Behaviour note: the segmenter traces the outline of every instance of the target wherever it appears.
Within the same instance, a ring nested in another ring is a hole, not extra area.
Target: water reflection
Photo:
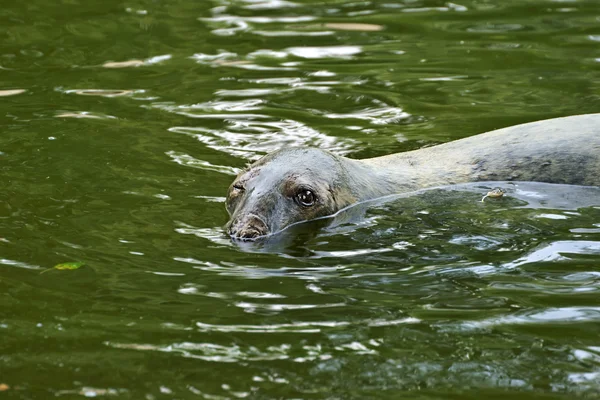
[[[556,398],[597,397],[600,353],[598,322],[600,203],[598,189],[527,184],[483,183],[467,187],[443,188],[356,205],[328,219],[295,226],[260,243],[236,243],[224,234],[224,194],[234,175],[249,160],[286,146],[316,146],[342,154],[370,157],[418,148],[521,122],[598,110],[598,4],[588,1],[438,2],[423,0],[331,2],[255,0],[101,2],[60,3],[31,0],[26,5],[7,1],[0,14],[4,34],[0,62],[5,84],[0,90],[2,108],[0,218],[0,372],[0,390],[15,398],[98,397],[231,399],[236,398],[411,398],[552,397]],[[38,274],[55,264],[82,259],[85,269]],[[481,196],[499,184],[507,190],[506,198],[480,203]]]
[[[64,90],[65,93],[82,95],[85,96],[91,96],[112,97],[116,97],[130,95],[138,93],[143,93],[143,90],[119,90],[97,89],[72,89],[68,90]]]
[[[0,258],[0,264],[8,266],[15,267],[30,269],[42,269],[42,267],[24,262],[15,260]],[[5,239],[1,240],[6,243],[9,243],[9,241]]]
[[[166,153],[175,163],[188,167],[196,168],[208,171],[212,171],[235,176],[240,172],[240,169],[227,166],[215,165],[207,161],[197,159],[187,154],[180,153],[173,151],[169,151]]]
[[[62,112],[55,115],[58,118],[76,118],[97,119],[114,119],[118,118],[114,116],[97,113],[86,111],[80,111],[78,112]]]
[[[534,263],[556,261],[563,261],[571,259],[565,254],[588,254],[592,255],[596,254],[600,255],[600,242],[592,241],[585,241],[580,240],[576,241],[556,241],[542,247],[529,254],[510,263],[504,264],[504,267],[509,268],[513,268],[530,263]]]
[[[357,119],[370,121],[372,124],[381,125],[393,124],[409,117],[411,115],[397,107],[391,107],[380,104],[378,108],[370,108],[347,114],[336,114],[332,113],[327,115],[328,118],[337,119]]]
[[[457,329],[480,329],[510,325],[543,324],[551,323],[566,324],[581,322],[594,322],[596,323],[600,321],[600,308],[596,307],[570,307],[568,308],[561,308],[541,310],[522,312],[514,315],[498,317],[475,321],[466,322],[462,322]],[[442,327],[446,330],[450,327]]]
[[[238,120],[234,119],[229,121],[227,129],[219,130],[200,127],[171,127],[170,131],[187,135],[201,142],[212,149],[224,152],[231,155],[251,160],[255,160],[265,154],[287,146],[310,146],[324,148],[340,154],[348,153],[352,147],[353,141],[348,139],[343,140],[328,136],[294,120],[272,121],[249,120],[246,115]]]
[[[319,346],[294,346],[290,344],[272,345],[265,349],[260,349],[253,346],[245,348],[235,344],[229,346],[210,343],[193,343],[189,342],[177,343],[165,346],[157,346],[149,344],[128,344],[107,342],[106,345],[114,348],[144,351],[156,351],[177,353],[184,357],[198,359],[211,362],[228,363],[250,361],[250,362],[263,361],[288,360],[295,363],[303,363],[318,360],[332,359],[333,355]],[[359,355],[377,354],[377,350],[370,348],[379,345],[375,340],[366,345],[358,342],[353,342],[336,346],[331,350]]]
[[[317,47],[311,47],[305,46],[303,47],[295,47],[287,48],[286,51],[290,54],[297,57],[311,59],[330,58],[348,58],[362,52],[362,48],[359,46],[339,46]]]
[[[0,90],[0,97],[12,96],[24,93],[25,91],[26,93],[26,89],[11,89],[7,90]]]
[[[103,64],[102,63],[102,67],[107,68],[127,68],[145,66],[157,64],[172,58],[172,55],[166,54],[168,55],[164,55],[154,56],[149,58],[145,60],[139,60],[133,59],[135,60],[119,61],[108,61]]]

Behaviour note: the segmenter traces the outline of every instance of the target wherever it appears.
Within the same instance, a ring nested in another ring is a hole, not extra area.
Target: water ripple
[[[294,8],[300,6],[296,3],[285,0],[244,0],[245,3],[252,3],[245,6],[243,8],[254,10],[269,10],[287,8]]]
[[[503,264],[503,268],[514,268],[533,263],[570,260],[569,254],[593,254],[600,255],[600,242],[592,241],[556,241],[542,246],[531,253],[516,260],[508,263]]]
[[[3,97],[16,95],[21,94],[26,92],[26,89],[8,89],[4,90],[0,90],[0,97]]]
[[[214,27],[211,33],[218,36],[230,36],[250,30],[250,24],[288,23],[292,23],[312,21],[316,17],[308,16],[284,17],[245,17],[229,15],[217,15],[217,16],[206,18],[201,18],[200,20],[207,23],[210,26]]]
[[[303,363],[316,360],[324,360],[331,359],[334,352],[352,353],[358,355],[369,355],[378,353],[376,349],[380,344],[375,340],[370,340],[366,344],[354,341],[329,348],[319,345],[293,345],[289,344],[271,345],[262,349],[255,346],[246,346],[235,344],[225,345],[210,343],[181,342],[163,346],[159,345],[134,343],[104,342],[107,347],[143,351],[155,351],[173,353],[179,353],[182,357],[200,359],[206,361],[223,363],[285,360],[289,360],[296,363]]]
[[[290,146],[311,146],[326,149],[342,155],[350,152],[353,147],[354,141],[350,139],[343,139],[329,136],[319,132],[297,121],[288,119],[277,121],[257,121],[240,118],[239,120],[231,120],[226,130],[211,129],[202,127],[171,127],[168,131],[184,134],[194,138],[212,149],[224,152],[231,155],[248,159],[256,159],[266,153]]]
[[[225,262],[217,263],[195,259],[190,257],[174,257],[173,260],[194,265],[194,268],[223,276],[240,277],[247,279],[269,279],[267,278],[290,276],[299,279],[315,282],[322,278],[327,278],[330,274],[334,274],[347,267],[337,265],[332,266],[318,265],[313,267],[305,266],[302,268],[294,268],[286,266],[278,268],[264,268],[254,265],[246,265],[230,262]],[[212,241],[219,244],[224,244],[230,247],[234,247],[230,239],[224,235],[221,228],[205,229],[191,228],[188,224],[179,223],[183,228],[177,228],[176,231],[183,234],[192,234]]]
[[[66,118],[87,119],[116,119],[117,117],[110,115],[103,114],[94,112],[84,111],[75,111],[71,112],[62,112],[55,115],[56,118]]]
[[[164,61],[171,59],[173,55],[166,54],[168,55],[163,55],[151,57],[145,60],[139,60],[115,61],[108,61],[101,65],[106,68],[111,68],[115,69],[122,68],[127,68],[144,66],[158,64]]]
[[[379,125],[386,125],[396,123],[402,120],[409,118],[411,115],[400,108],[387,106],[382,106],[375,108],[369,108],[359,111],[345,114],[333,113],[326,114],[327,118],[338,119],[358,119],[370,121],[372,124]]]
[[[262,311],[272,311],[277,312],[289,310],[300,310],[317,309],[338,307],[342,307],[346,306],[346,303],[336,303],[314,304],[266,304],[260,303],[240,302],[233,304],[237,307],[242,308],[244,312],[251,313],[256,313]]]
[[[519,183],[479,183],[467,189],[441,188],[358,205],[320,223],[308,223],[269,238],[270,244],[232,242],[223,230],[225,193],[239,167],[271,151],[290,146],[312,146],[365,158],[418,148],[517,123],[598,110],[598,3],[593,1],[365,1],[233,0],[118,3],[32,0],[26,3],[6,2],[0,11],[5,48],[0,53],[0,70],[5,77],[0,93],[4,119],[1,143],[0,237],[0,295],[2,299],[0,384],[9,396],[171,398],[335,398],[354,399],[420,397],[596,397],[599,392],[600,188]],[[90,267],[40,275],[41,265],[81,259]],[[489,186],[508,189],[503,199],[480,203]]]
[[[333,31],[294,31],[288,30],[282,31],[278,31],[270,30],[272,31],[258,30],[254,30],[253,33],[257,35],[268,37],[294,37],[301,36],[310,37],[327,36],[335,34]]]
[[[145,90],[132,90],[94,89],[75,89],[63,90],[62,88],[58,88],[55,90],[62,91],[68,94],[74,94],[86,96],[96,96],[112,98],[112,97],[129,96],[141,93],[145,93]]]
[[[292,55],[297,57],[309,59],[332,58],[349,58],[364,51],[360,46],[327,46],[317,47],[303,46],[301,47],[291,47],[286,49],[285,51]]]
[[[533,310],[510,315],[494,317],[477,321],[469,321],[461,322],[458,326],[462,329],[478,329],[510,325],[543,324],[564,324],[590,322],[600,322],[600,307],[562,307],[560,308],[552,308],[541,310]],[[440,326],[445,328],[444,324]]]
[[[235,176],[241,171],[237,168],[212,164],[206,161],[197,159],[187,154],[174,151],[169,151],[164,154],[169,156],[174,162],[183,166],[189,167],[196,168],[208,171],[212,171]]]
[[[230,325],[210,324],[200,322],[196,322],[196,326],[200,332],[229,332],[252,333],[319,333],[326,329],[330,329],[345,328],[351,326],[369,326],[373,327],[398,326],[409,324],[418,324],[422,320],[412,317],[395,319],[373,319],[354,321],[315,321],[307,322],[297,321],[293,323],[253,325],[246,325],[234,324]]]
[[[24,262],[13,260],[8,259],[0,258],[0,264],[3,265],[11,266],[16,267],[28,269],[38,269],[43,268],[40,266],[31,264]]]
[[[182,222],[176,222],[180,226],[175,229],[176,232],[185,235],[193,235],[201,238],[206,239],[216,244],[223,245],[230,247],[233,245],[230,238],[224,235],[222,227],[206,228],[198,228]],[[181,259],[174,258],[178,261]]]

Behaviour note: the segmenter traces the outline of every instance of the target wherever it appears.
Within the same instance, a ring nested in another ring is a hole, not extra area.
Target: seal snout
[[[228,230],[229,235],[235,239],[252,240],[268,234],[269,230],[265,222],[259,217],[253,214],[249,214],[241,219],[233,222]]]

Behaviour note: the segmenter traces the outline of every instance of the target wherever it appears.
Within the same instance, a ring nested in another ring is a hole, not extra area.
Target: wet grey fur
[[[291,148],[278,151],[265,156],[239,175],[231,186],[227,200],[227,207],[231,217],[227,227],[229,234],[237,238],[254,238],[280,230],[295,222],[330,215],[350,204],[387,195],[414,191],[425,188],[480,181],[529,181],[577,185],[600,186],[600,114],[587,114],[528,123],[486,133],[428,148],[369,159],[355,160],[335,155],[321,149]],[[294,194],[301,190],[309,190],[315,193],[318,200],[313,207],[302,207],[294,201]]]
[[[387,184],[388,193],[449,184],[480,181],[532,181],[552,183],[587,185],[600,185],[600,114],[588,114],[534,122],[501,129],[432,147],[409,152],[363,160],[359,162],[373,169]]]

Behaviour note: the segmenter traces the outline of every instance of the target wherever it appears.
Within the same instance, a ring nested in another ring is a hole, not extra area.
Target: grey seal
[[[409,192],[425,188],[480,181],[524,181],[595,186],[600,186],[600,114],[586,114],[527,123],[497,130],[427,148],[379,157],[359,160],[342,157],[321,149],[309,148],[287,148],[265,155],[239,174],[229,188],[226,204],[230,219],[226,226],[227,233],[234,239],[251,240],[279,231],[294,223],[330,215],[351,204],[392,194]]]

